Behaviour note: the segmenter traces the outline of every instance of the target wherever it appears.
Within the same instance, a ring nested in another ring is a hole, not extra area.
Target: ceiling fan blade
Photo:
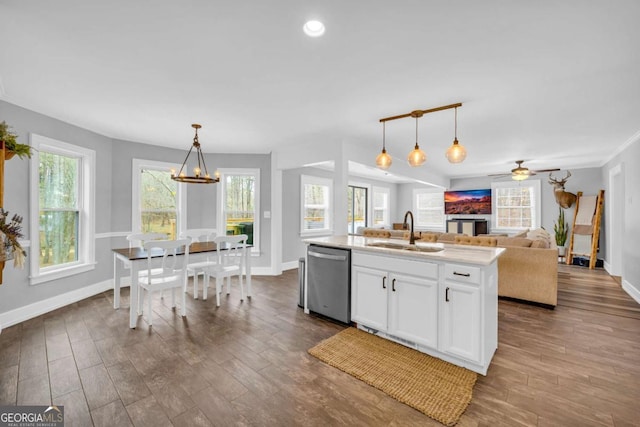
[[[486,176],[498,177],[505,176],[509,176],[511,175],[510,171],[509,173],[501,173],[493,174],[489,174]]]
[[[552,168],[554,169],[550,169],[532,170],[531,172],[539,173],[550,172],[559,171],[562,169],[556,168]]]

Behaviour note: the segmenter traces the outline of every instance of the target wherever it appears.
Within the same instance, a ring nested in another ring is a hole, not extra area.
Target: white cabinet
[[[387,333],[396,338],[408,341],[408,344],[416,344],[436,348],[438,332],[438,309],[437,305],[438,287],[438,264],[359,253],[353,255],[352,278],[352,304],[351,317],[353,321],[368,328]],[[386,266],[387,270],[380,270],[377,266]]]
[[[387,329],[387,288],[388,272],[356,265],[352,265],[351,299],[352,303],[351,314],[352,321],[366,325],[371,328],[386,331]]]
[[[352,319],[359,327],[450,362],[486,375],[489,364],[497,346],[497,263],[479,266],[404,258],[352,251]]]
[[[390,273],[391,285],[389,291],[388,320],[389,324],[388,332],[393,335],[417,344],[437,348],[438,340],[438,284],[437,280],[401,274]]]

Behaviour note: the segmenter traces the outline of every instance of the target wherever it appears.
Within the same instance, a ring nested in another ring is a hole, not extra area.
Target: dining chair
[[[242,275],[245,263],[247,235],[243,234],[242,235],[224,236],[219,236],[214,239],[217,246],[216,254],[217,256],[217,264],[204,269],[205,275],[203,290],[203,299],[207,300],[207,290],[211,276],[215,277],[216,289],[216,306],[220,307],[220,295],[222,288],[222,283],[225,278],[227,279],[227,294],[230,294],[231,277],[237,275],[241,291],[241,301],[245,298]]]
[[[188,276],[193,276],[193,295],[194,299],[198,299],[198,276],[202,273],[204,281],[204,269],[214,265],[217,263],[217,258],[214,252],[207,254],[207,259],[203,261],[192,263],[187,266],[187,272]],[[217,234],[215,229],[193,229],[191,230],[187,230],[181,234],[181,238],[190,238],[194,242],[207,242],[214,241]]]
[[[131,233],[126,236],[128,243],[129,249],[137,247],[143,247],[144,243],[148,241],[159,240],[166,240],[168,236],[164,233]],[[123,262],[123,268],[129,270],[131,269],[131,263],[127,261],[128,262]],[[147,270],[141,269],[138,273],[138,278],[147,274]],[[137,278],[131,278],[131,283],[134,284],[137,282]],[[135,301],[130,302],[134,305],[138,303]]]
[[[143,312],[145,293],[147,297],[147,319],[149,326],[152,326],[152,308],[153,292],[171,289],[172,308],[176,308],[175,297],[175,289],[180,288],[182,297],[181,316],[186,317],[186,298],[184,290],[186,286],[190,238],[176,240],[148,241],[143,245],[147,253],[147,268],[146,275],[140,276],[138,281],[139,289],[139,312]],[[154,267],[159,263],[161,267]]]

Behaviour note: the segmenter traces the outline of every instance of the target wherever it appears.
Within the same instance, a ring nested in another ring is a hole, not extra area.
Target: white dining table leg
[[[131,273],[130,296],[130,328],[135,328],[137,323],[138,309],[138,272],[138,263],[134,261],[131,264]]]
[[[122,264],[114,252],[113,258],[114,278],[114,296],[113,301],[114,305],[114,309],[118,309],[120,306],[120,299],[121,277],[121,269],[118,268],[118,264]]]
[[[251,249],[249,248],[245,248],[245,274],[247,286],[247,298],[251,298],[252,294],[251,270]]]

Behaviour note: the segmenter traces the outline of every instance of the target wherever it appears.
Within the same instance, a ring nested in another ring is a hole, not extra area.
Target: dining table
[[[143,247],[112,248],[113,253],[114,269],[114,309],[120,309],[120,292],[122,277],[125,276],[125,270],[129,269],[131,278],[129,312],[129,318],[130,328],[135,329],[137,322],[138,314],[138,302],[139,287],[137,283],[138,272],[142,269],[150,268],[147,262],[149,258],[149,254]],[[208,257],[212,257],[212,252],[216,252],[218,249],[215,242],[193,242],[189,247],[189,263],[207,261]],[[251,269],[250,254],[252,245],[247,245],[244,249],[244,253],[242,263],[243,272],[245,276],[247,285],[247,297],[251,297],[252,293],[251,282]],[[161,250],[151,251],[151,268],[160,267],[163,254]],[[184,248],[178,252],[178,256],[184,255]]]

